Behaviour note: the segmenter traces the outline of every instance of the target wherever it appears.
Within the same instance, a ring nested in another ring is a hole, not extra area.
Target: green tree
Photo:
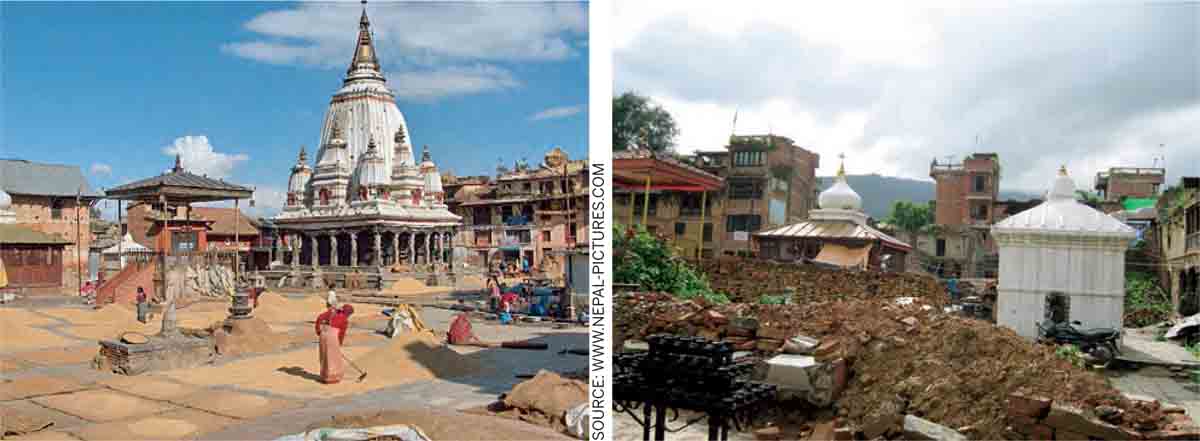
[[[934,219],[933,210],[929,203],[916,203],[909,201],[902,200],[900,201],[895,201],[888,218],[884,221],[899,230],[908,233],[910,243],[915,244],[915,235],[924,228],[933,223]]]
[[[626,229],[619,225],[614,225],[613,234],[613,245],[615,256],[613,266],[615,283],[637,284],[642,290],[669,293],[681,298],[702,297],[717,303],[728,303],[727,297],[712,290],[703,274],[692,267],[675,254],[670,247],[640,227]]]
[[[679,131],[673,118],[666,110],[646,97],[633,92],[627,92],[613,99],[613,150],[624,150],[635,145],[655,151],[670,151],[674,146]]]

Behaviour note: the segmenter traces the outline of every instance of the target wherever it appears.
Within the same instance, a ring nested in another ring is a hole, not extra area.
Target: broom
[[[342,356],[345,361],[357,371],[361,374],[356,381],[360,383],[367,377],[368,373],[360,368],[343,353]]]

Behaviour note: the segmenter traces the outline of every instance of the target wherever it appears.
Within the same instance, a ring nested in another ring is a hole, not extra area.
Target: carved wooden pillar
[[[374,230],[374,245],[373,250],[374,254],[372,262],[375,266],[383,266],[382,258],[381,233],[379,230]]]
[[[349,231],[350,237],[350,261],[351,267],[358,267],[358,250],[357,245],[358,241],[357,239],[358,235],[358,231]]]
[[[315,271],[319,265],[319,249],[318,234],[311,235],[311,247],[312,249],[310,254],[311,266]]]
[[[271,250],[271,254],[269,255],[268,268],[270,268],[270,265],[275,262],[276,258],[278,257],[282,263],[281,250],[280,246],[281,240],[277,233],[276,236],[273,240]]]
[[[330,256],[330,265],[334,267],[339,266],[339,254],[337,236],[336,232],[330,235],[330,245],[331,249]]]

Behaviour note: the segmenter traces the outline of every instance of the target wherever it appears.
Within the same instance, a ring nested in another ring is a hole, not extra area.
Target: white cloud
[[[959,159],[972,152],[998,152],[1002,160],[1004,190],[1042,191],[1060,164],[1066,164],[1080,186],[1089,187],[1096,172],[1114,166],[1150,166],[1165,153],[1169,182],[1200,173],[1200,109],[1200,33],[1200,5],[1120,3],[1099,8],[1070,3],[953,6],[898,4],[898,11],[863,13],[859,4],[768,3],[758,7],[714,2],[698,9],[693,3],[620,1],[615,7],[614,92],[634,91],[652,97],[674,115],[680,128],[679,150],[720,149],[730,133],[733,114],[738,111],[738,134],[775,132],[823,155],[819,173],[829,175],[837,168],[836,154],[846,152],[848,171],[928,179],[929,161],[952,155]]]
[[[171,157],[179,156],[185,170],[195,174],[206,175],[213,178],[228,178],[237,164],[247,161],[249,156],[243,153],[235,153],[231,154],[216,152],[206,136],[190,136],[177,137],[172,144],[162,148],[163,153]]]
[[[384,68],[398,76],[390,83],[405,88],[404,79],[415,78],[425,82],[414,87],[420,91],[406,93],[401,96],[421,100],[444,96],[484,92],[520,85],[508,72],[471,72],[475,65],[505,62],[555,62],[578,56],[579,41],[587,37],[587,5],[582,3],[467,2],[461,3],[406,3],[370,4],[368,11],[377,51]],[[352,56],[361,8],[356,2],[352,5],[344,3],[302,3],[294,7],[262,13],[246,23],[244,28],[260,35],[252,39],[226,43],[221,48],[224,52],[240,57],[273,64],[344,68]],[[444,81],[434,81],[437,73],[448,73],[454,77]]]
[[[549,119],[555,119],[569,117],[578,114],[583,111],[583,105],[571,105],[569,106],[562,106],[549,108],[538,112],[528,118],[532,121],[537,121]]]
[[[112,168],[110,165],[103,163],[93,163],[90,168],[90,172],[94,175],[103,175],[108,176],[112,174]]]
[[[519,87],[521,83],[507,70],[487,65],[478,65],[470,67],[450,67],[426,70],[403,71],[390,74],[389,77],[394,85],[393,90],[397,97],[414,101],[429,101],[444,97],[464,95],[509,89]]]

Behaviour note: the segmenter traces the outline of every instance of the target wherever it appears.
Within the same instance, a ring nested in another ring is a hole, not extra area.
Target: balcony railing
[[[1186,246],[1185,244],[1186,251],[1200,251],[1200,232],[1196,232],[1186,236]]]

